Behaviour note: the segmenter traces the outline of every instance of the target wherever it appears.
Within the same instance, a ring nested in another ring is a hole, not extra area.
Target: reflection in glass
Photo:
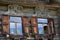
[[[17,22],[21,22],[21,17],[10,17],[10,21]]]
[[[22,34],[22,24],[21,23],[17,23],[17,34],[23,35]]]
[[[48,20],[46,19],[38,18],[38,22],[44,23],[48,23]]]
[[[16,34],[15,25],[14,23],[10,23],[10,34]]]
[[[38,28],[39,34],[44,34],[44,30],[42,24],[38,24]]]
[[[47,26],[47,24],[42,24],[44,28],[44,26]]]
[[[21,21],[22,23],[21,17],[10,17],[10,34],[15,34],[22,35],[23,34],[22,31],[22,25]]]
[[[47,26],[47,24],[38,24],[38,30],[39,34],[44,34],[44,26]]]

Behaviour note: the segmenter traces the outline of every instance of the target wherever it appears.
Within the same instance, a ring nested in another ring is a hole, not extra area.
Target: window
[[[10,34],[16,34],[15,27],[15,23],[10,23]]]
[[[23,35],[22,34],[22,24],[21,23],[17,23],[17,34]]]
[[[46,19],[39,18],[37,19],[38,21],[38,30],[39,34],[45,34],[44,26],[47,26],[48,20]]]
[[[15,34],[22,35],[23,34],[22,31],[22,22],[21,17],[10,17],[10,34]]]
[[[10,17],[10,21],[13,22],[21,22],[21,17]]]
[[[48,23],[48,20],[46,19],[38,18],[38,22],[43,23]]]

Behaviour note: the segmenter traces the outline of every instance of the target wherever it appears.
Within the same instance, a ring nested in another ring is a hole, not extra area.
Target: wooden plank
[[[34,32],[34,34],[38,34],[38,30],[37,21],[37,17],[32,17],[31,20],[32,27]]]
[[[3,25],[3,33],[7,33],[5,34],[9,33],[9,25]]]
[[[51,17],[49,20],[48,18],[48,23],[50,31],[50,34],[55,34],[55,30],[54,21]]]
[[[9,24],[9,16],[2,16],[2,22],[3,24],[6,23],[4,24]]]
[[[35,1],[37,2],[33,1],[34,2],[29,2],[22,0],[17,1],[17,0],[16,1],[18,2],[12,2],[15,0],[11,1],[13,0],[0,0],[0,3],[9,4],[13,4],[25,6],[36,7],[36,6],[45,5],[47,7],[60,7],[60,3],[56,3],[52,2],[54,3],[49,3],[41,2],[37,1],[39,2]]]
[[[28,17],[23,17],[22,20],[23,18],[22,24],[23,22],[23,27],[24,33],[25,35],[29,35],[30,31],[29,30],[29,21]]]
[[[7,11],[8,10],[8,6],[0,6],[0,10]]]
[[[3,32],[5,33],[9,33],[9,16],[2,16],[2,22]]]

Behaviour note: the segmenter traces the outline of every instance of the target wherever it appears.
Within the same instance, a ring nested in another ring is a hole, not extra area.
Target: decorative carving
[[[14,11],[21,10],[24,8],[22,6],[14,5],[8,5],[8,9],[11,10],[16,10]]]

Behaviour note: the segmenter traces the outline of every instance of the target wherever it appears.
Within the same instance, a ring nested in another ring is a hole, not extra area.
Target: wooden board
[[[34,34],[38,34],[38,30],[37,23],[37,18],[36,17],[32,17],[31,20],[32,27],[34,32]]]
[[[28,17],[23,17],[23,24],[24,34],[25,32],[27,36],[29,33],[29,21]]]
[[[9,16],[2,16],[2,23],[5,24],[9,24]]]
[[[54,21],[51,17],[50,19],[47,20],[49,20],[48,23],[50,31],[50,35],[51,33],[55,34],[55,30]]]
[[[5,15],[7,16],[2,16],[2,22],[3,32],[5,33],[9,33],[9,16]]]

